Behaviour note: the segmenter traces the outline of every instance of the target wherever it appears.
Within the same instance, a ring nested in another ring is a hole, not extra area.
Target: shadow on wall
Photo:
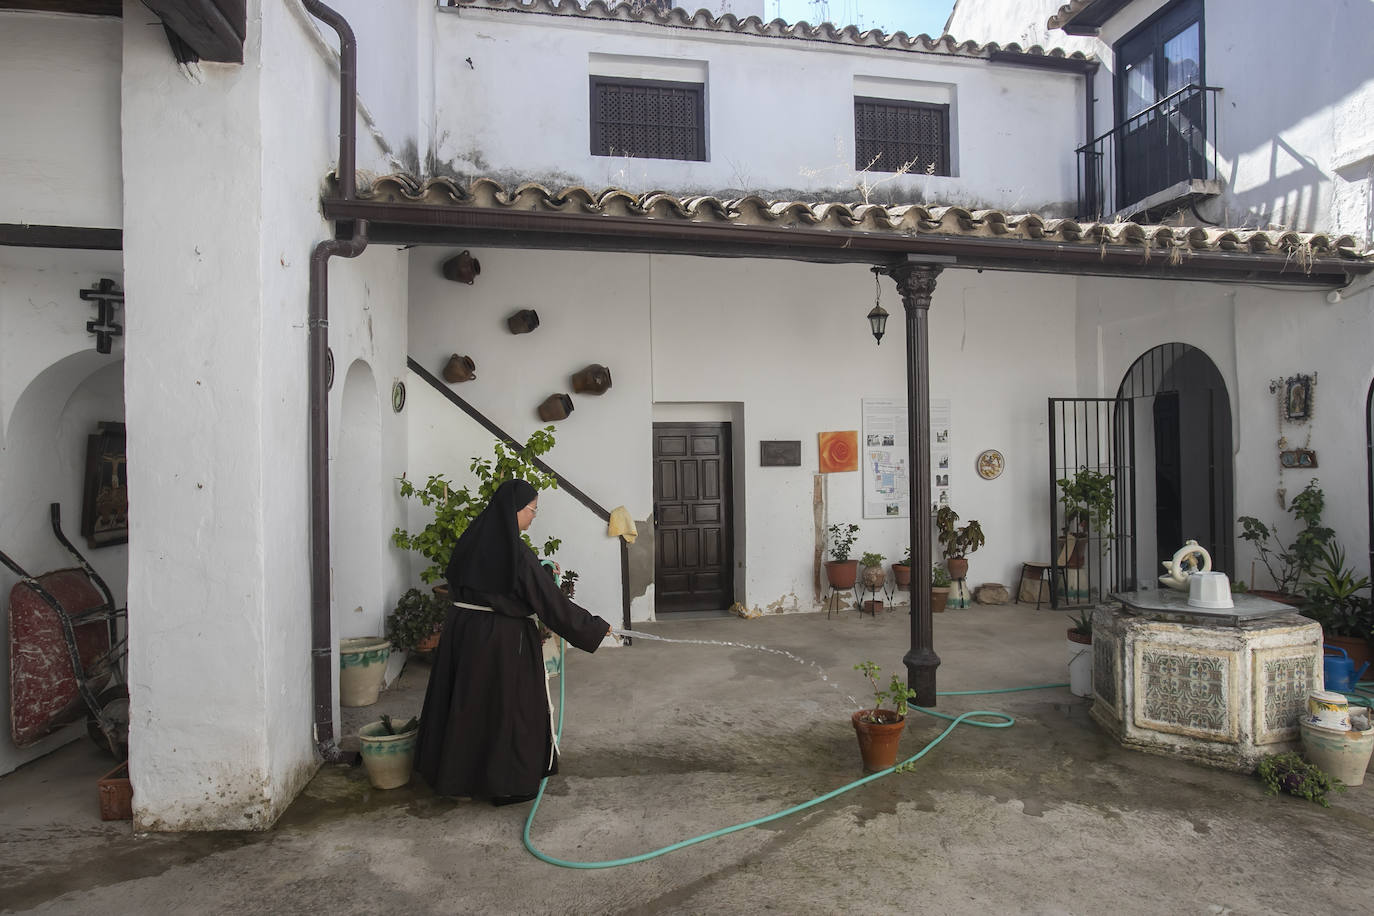
[[[64,530],[110,586],[118,605],[127,601],[127,546],[117,545],[91,550],[79,536],[84,488],[87,439],[101,421],[124,421],[123,363],[117,358],[87,350],[64,357],[37,375],[24,390],[6,424],[3,436],[5,459],[0,468],[0,547],[31,574],[72,566],[72,559],[51,534],[48,503],[60,502]],[[22,750],[12,745],[7,728],[0,740],[0,774],[52,750],[84,733],[79,724]],[[9,709],[9,653],[0,651],[0,705]],[[7,569],[0,568],[0,595],[6,603],[17,578]],[[8,647],[8,613],[0,616],[0,643]]]
[[[1323,200],[1323,184],[1329,196],[1331,176],[1319,169],[1313,159],[1302,154],[1282,139],[1275,137],[1270,143],[1268,177],[1264,183],[1239,192],[1231,190],[1226,197],[1227,217],[1221,220],[1222,224],[1262,229],[1277,228],[1299,231],[1312,231],[1329,211],[1331,200]],[[1233,158],[1226,186],[1234,190],[1237,178],[1237,161]],[[1297,168],[1280,175],[1280,171],[1295,163]]]

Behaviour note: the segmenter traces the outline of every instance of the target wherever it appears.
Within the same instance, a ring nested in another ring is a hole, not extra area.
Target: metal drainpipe
[[[324,240],[315,247],[310,260],[308,307],[308,358],[310,418],[311,548],[311,591],[312,669],[316,747],[327,763],[343,759],[334,733],[332,676],[333,650],[330,578],[331,555],[329,506],[327,357],[328,349],[328,261],[335,256],[351,258],[360,255],[368,244],[366,219],[353,222],[352,238]],[[340,40],[340,122],[338,168],[339,198],[352,201],[356,191],[356,38],[345,17],[318,0],[301,0],[309,13],[335,30]]]

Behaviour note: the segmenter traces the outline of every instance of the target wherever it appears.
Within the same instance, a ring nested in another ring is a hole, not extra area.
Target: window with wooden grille
[[[592,155],[706,161],[704,84],[694,83],[615,78],[592,76],[591,81],[591,151]]]
[[[917,174],[950,175],[949,105],[873,98],[855,98],[856,169],[880,172],[897,172],[904,163],[912,163],[909,172]]]

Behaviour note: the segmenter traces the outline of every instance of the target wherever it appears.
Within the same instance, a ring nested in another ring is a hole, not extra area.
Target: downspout
[[[366,220],[355,220],[352,225],[352,238],[323,240],[313,250],[310,261],[308,304],[309,444],[310,487],[312,676],[314,707],[314,735],[318,751],[327,763],[343,760],[334,731],[332,675],[334,666],[330,582],[331,552],[329,506],[327,353],[328,349],[328,261],[335,256],[356,258],[368,245]],[[338,169],[338,195],[341,200],[354,200],[356,189],[356,38],[345,17],[318,0],[301,0],[307,11],[337,32],[340,44],[340,109]]]

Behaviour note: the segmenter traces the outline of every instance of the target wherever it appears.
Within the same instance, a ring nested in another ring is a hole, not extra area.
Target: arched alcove
[[[384,623],[383,561],[388,535],[382,516],[381,424],[380,401],[373,372],[365,361],[353,361],[345,375],[339,417],[339,433],[332,467],[331,500],[333,506],[331,532],[333,563],[333,599],[336,638],[382,634]]]
[[[93,549],[80,537],[88,436],[97,432],[99,422],[124,422],[123,361],[88,350],[69,355],[47,367],[30,381],[14,404],[4,428],[4,461],[0,463],[0,543],[11,557],[33,575],[73,565],[74,561],[52,534],[48,507],[51,502],[60,503],[63,531],[107,582],[119,606],[127,601],[128,549],[124,543]],[[22,749],[12,746],[7,728],[0,739],[0,774],[53,749],[85,732],[79,724]],[[0,653],[0,704],[9,709],[9,652]],[[0,593],[7,596],[16,578],[7,570],[0,567]],[[0,642],[9,645],[8,615],[0,615]]]
[[[1224,379],[1213,361],[1203,350],[1181,342],[1159,345],[1141,355],[1124,375],[1117,394],[1129,404],[1134,423],[1134,449],[1131,478],[1138,563],[1143,581],[1150,582],[1186,539],[1194,539],[1211,554],[1214,568],[1234,577],[1234,472],[1231,404]]]

